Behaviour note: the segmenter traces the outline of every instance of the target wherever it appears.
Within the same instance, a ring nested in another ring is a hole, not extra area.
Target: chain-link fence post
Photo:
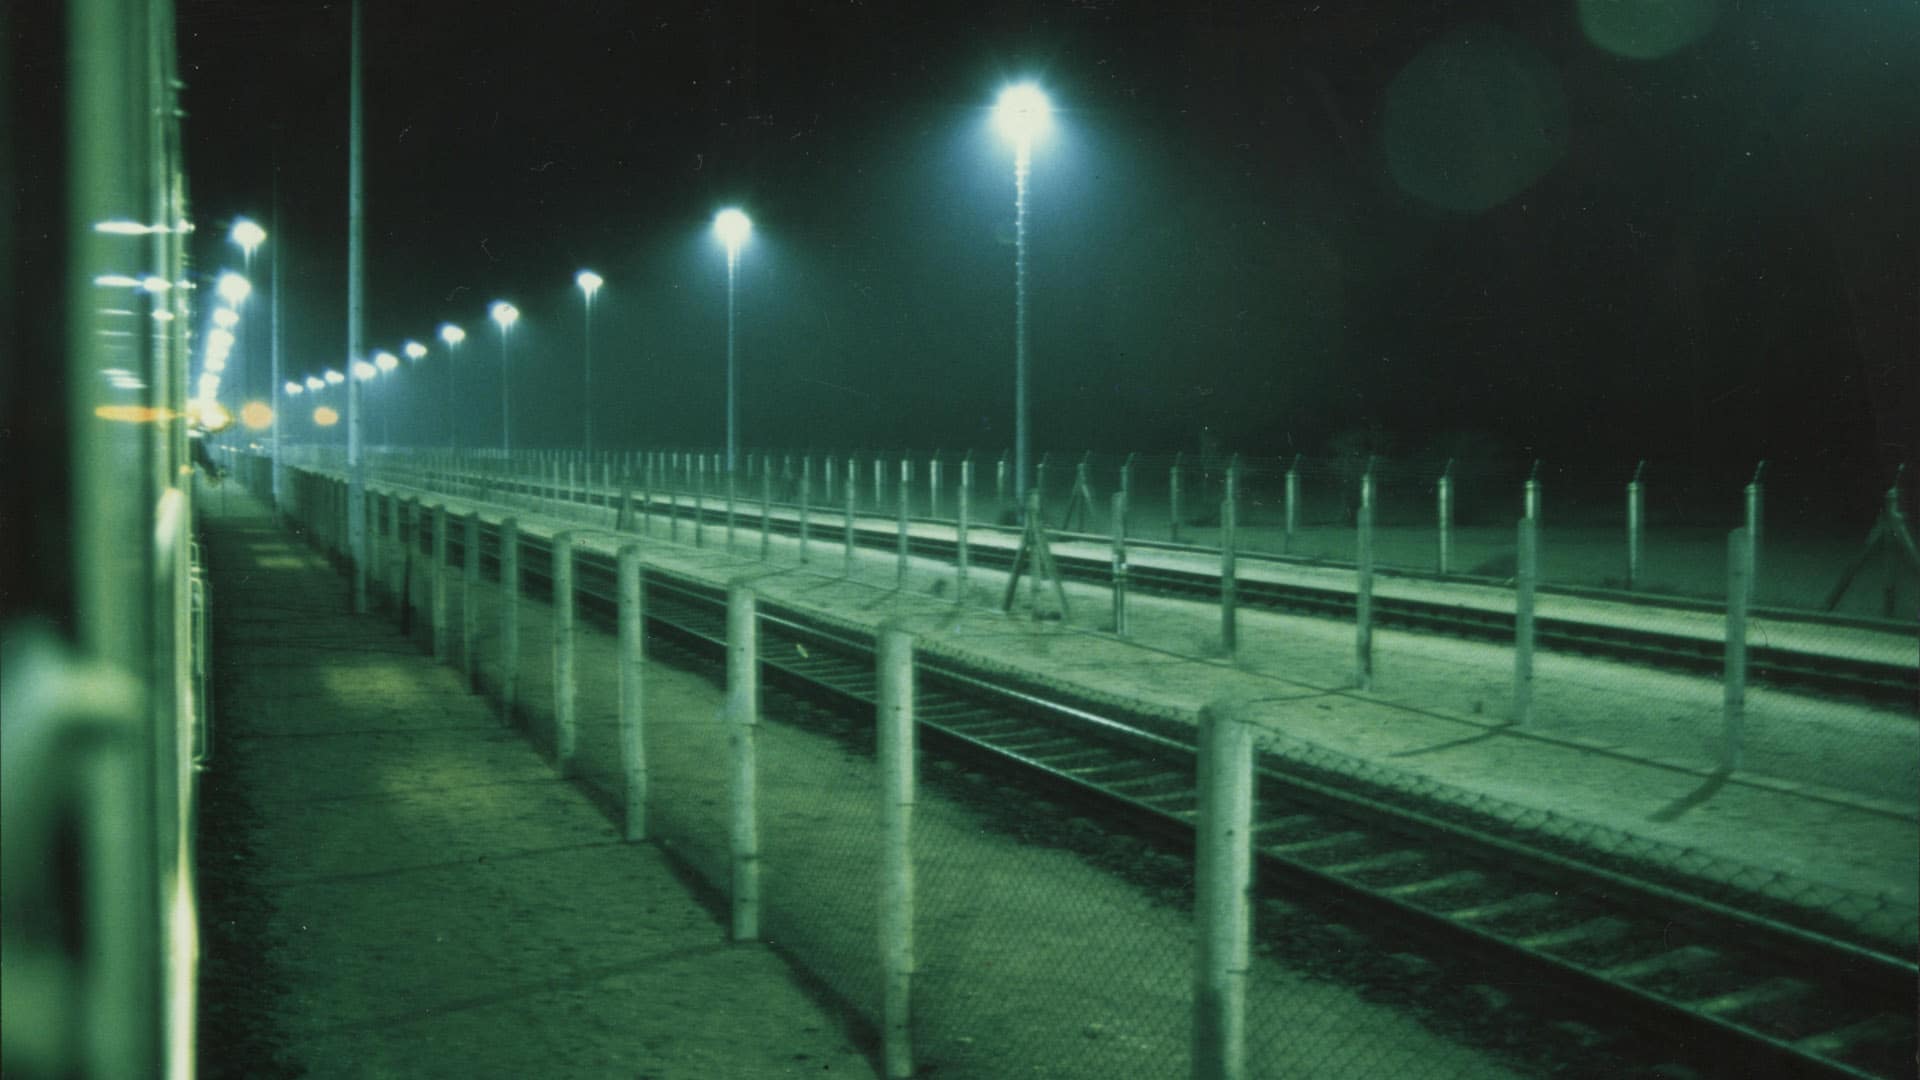
[[[1373,666],[1372,643],[1373,621],[1375,486],[1374,461],[1370,458],[1361,482],[1357,516],[1355,677],[1357,690],[1367,691],[1372,688]]]
[[[1450,457],[1446,463],[1436,485],[1437,553],[1438,573],[1443,576],[1452,573],[1452,558],[1454,515],[1453,461]]]
[[[762,460],[760,507],[760,546],[759,557],[762,562],[770,560],[771,552],[770,542],[773,467],[771,454],[764,456]]]
[[[907,631],[890,627],[881,632],[878,653],[879,710],[876,753],[882,790],[881,814],[883,827],[882,885],[879,915],[883,970],[882,1035],[885,1072],[890,1080],[914,1075],[911,1035],[911,989],[914,970],[914,882],[911,838],[913,811],[916,798],[913,639]]]
[[[640,545],[630,543],[622,545],[618,554],[619,689],[618,724],[624,800],[624,838],[631,842],[646,839],[647,770],[644,745],[644,673],[645,663],[643,585]]]
[[[1195,896],[1196,940],[1192,1074],[1198,1080],[1239,1080],[1246,1075],[1246,997],[1250,963],[1253,799],[1253,744],[1249,725],[1230,708],[1213,703],[1201,709],[1197,785]]]
[[[813,462],[811,453],[802,455],[799,490],[798,523],[798,554],[800,563],[805,564],[810,562],[810,506],[812,494]]]
[[[1183,512],[1182,501],[1183,490],[1182,486],[1183,454],[1177,451],[1169,468],[1169,504],[1170,508],[1169,537],[1170,542],[1177,543],[1181,542],[1181,532]]]
[[[897,587],[903,590],[907,587],[909,563],[909,510],[912,467],[910,457],[904,453],[900,458],[898,478],[897,519]]]
[[[1627,558],[1625,588],[1630,591],[1637,589],[1643,582],[1643,560],[1645,533],[1644,494],[1642,480],[1645,464],[1644,458],[1637,464],[1633,477],[1626,486]]]
[[[1237,650],[1237,574],[1236,557],[1239,480],[1239,458],[1236,454],[1229,464],[1220,515],[1220,592],[1222,649],[1230,657]]]
[[[1112,532],[1111,564],[1113,629],[1116,636],[1125,637],[1128,633],[1128,574],[1126,536],[1126,520],[1128,493],[1124,488],[1114,493],[1111,500]]]
[[[1744,489],[1744,510],[1746,537],[1749,549],[1746,561],[1749,574],[1748,587],[1750,594],[1756,593],[1761,560],[1764,485],[1763,475],[1767,462],[1762,460],[1757,465],[1752,478]]]
[[[1291,554],[1298,530],[1300,494],[1299,467],[1302,455],[1295,455],[1284,476],[1284,518],[1282,552]]]
[[[857,458],[850,454],[847,459],[846,479],[843,490],[843,522],[844,574],[850,578],[854,575],[856,554],[855,518],[858,491]]]
[[[729,586],[727,614],[727,698],[726,711],[730,764],[729,807],[732,939],[738,941],[756,940],[759,935],[760,899],[760,874],[757,817],[757,779],[756,748],[759,711],[756,598],[750,584],[736,583]]]

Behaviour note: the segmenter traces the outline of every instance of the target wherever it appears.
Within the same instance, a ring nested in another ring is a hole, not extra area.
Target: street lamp
[[[259,245],[265,241],[267,234],[261,226],[246,218],[239,218],[230,231],[230,240],[242,249],[246,265],[250,273],[253,254]]]
[[[239,320],[238,313],[230,308],[223,307],[215,310],[213,320],[217,328],[231,331]]]
[[[449,361],[446,366],[446,393],[442,395],[440,409],[444,428],[448,438],[448,445],[458,451],[457,427],[453,424],[453,411],[451,403],[454,386],[453,360],[457,358],[457,350],[466,337],[464,330],[455,324],[441,324],[438,335],[449,348]]]
[[[1027,289],[1027,189],[1032,142],[1046,131],[1050,123],[1051,106],[1045,94],[1033,83],[1021,83],[1003,89],[994,111],[994,125],[1015,148],[1015,181],[1016,301],[1015,444],[1016,494],[1023,508],[1028,483],[1030,442],[1028,397],[1029,339]]]
[[[592,382],[592,349],[591,314],[594,295],[604,282],[600,276],[589,270],[582,270],[576,275],[575,282],[582,291],[584,300],[585,335],[584,364],[585,405],[584,410],[584,449],[590,462],[593,448],[593,432],[592,417],[593,405]]]
[[[737,379],[735,333],[736,319],[736,287],[738,254],[751,232],[751,222],[745,213],[736,208],[723,209],[716,217],[713,226],[715,235],[725,247],[727,254],[727,346],[726,369],[727,397],[726,428],[726,469],[730,476],[735,472],[738,447],[737,430]]]
[[[508,342],[511,328],[520,315],[516,308],[506,301],[496,301],[489,307],[489,315],[499,327],[502,359],[501,377],[502,397],[502,451],[510,454],[511,450],[509,377],[510,373]]]
[[[226,272],[217,280],[216,293],[233,308],[239,308],[251,293],[251,285],[247,278],[238,273]]]

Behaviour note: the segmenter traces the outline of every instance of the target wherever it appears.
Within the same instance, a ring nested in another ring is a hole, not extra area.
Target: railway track
[[[1804,652],[1750,640],[1747,651],[1749,678],[1759,683],[1801,689],[1910,710],[1920,701],[1920,667]],[[1712,638],[1536,615],[1535,628],[1539,648],[1700,675],[1718,675],[1725,667],[1725,642]],[[1511,642],[1516,631],[1512,612],[1374,594],[1373,609],[1376,626],[1483,641]],[[1347,621],[1356,617],[1356,600],[1352,591],[1242,577],[1236,583],[1241,606]],[[1220,592],[1219,574],[1168,569],[1134,562],[1128,570],[1129,586],[1137,593],[1217,603]],[[1056,553],[1055,561],[1064,577],[1083,584],[1106,585],[1112,580],[1109,561]],[[915,535],[909,542],[909,554],[951,564],[958,557],[956,541]],[[973,566],[1005,571],[1012,563],[1012,549],[974,544],[969,553]],[[855,527],[855,541],[860,547],[891,552],[898,548],[895,530]],[[796,506],[776,502],[767,526],[778,535],[792,537],[799,534]],[[814,521],[814,539],[837,545],[842,534],[839,522]],[[1132,542],[1135,548],[1190,552],[1200,550],[1155,542]],[[758,529],[759,509],[745,510],[738,515],[742,529]],[[702,519],[705,528],[724,524],[724,511],[708,507]],[[1653,605],[1717,613],[1713,605],[1678,602]],[[1242,564],[1285,561],[1252,554],[1240,554]],[[1870,627],[1862,620],[1837,620],[1833,625],[1858,630]],[[682,503],[675,512],[691,524],[695,507]],[[1104,537],[1083,536],[1066,538],[1105,544]],[[520,487],[518,494],[544,496],[551,493]],[[1874,632],[1910,632],[1910,628],[1886,629],[1871,623]],[[1575,589],[1576,593],[1612,599],[1616,596]],[[1637,604],[1648,604],[1646,598],[1621,594]],[[1782,616],[1804,621],[1808,615],[1797,612]],[[656,500],[652,513],[663,514],[667,509]]]
[[[1264,754],[1258,768],[1257,891],[1308,904],[1371,935],[1414,936],[1461,982],[1518,985],[1562,1000],[1591,1022],[1626,1036],[1655,1036],[1703,1071],[1732,1076],[1892,1077],[1910,1075],[1915,1052],[1914,960],[1733,907],[1562,852],[1549,852],[1360,781]],[[925,749],[1043,790],[1113,828],[1189,846],[1197,803],[1190,729],[1150,718],[1123,716],[1043,687],[1014,685],[923,656],[916,713]],[[857,724],[871,718],[876,689],[871,643],[762,601],[761,653],[768,683],[840,711]],[[648,632],[674,641],[697,656],[718,657],[724,650],[724,594],[717,588],[654,573],[649,579]],[[609,560],[583,552],[577,579],[586,613],[611,623],[614,567]],[[522,557],[532,592],[550,591],[545,559]],[[548,550],[530,537],[528,552]],[[483,552],[498,541],[489,529]]]

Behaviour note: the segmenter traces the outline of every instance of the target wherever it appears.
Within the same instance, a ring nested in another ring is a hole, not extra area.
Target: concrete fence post
[[[480,516],[476,512],[465,515],[463,537],[463,565],[461,599],[460,663],[470,689],[477,689],[479,682],[479,665],[475,655],[477,638],[477,595],[481,563]]]
[[[1284,477],[1284,522],[1282,552],[1290,554],[1297,537],[1300,513],[1300,487],[1299,468],[1301,461],[1301,455],[1295,455]]]
[[[696,548],[704,547],[704,524],[707,490],[707,454],[697,454],[698,465],[695,474],[693,500],[693,543]]]
[[[737,487],[738,475],[736,470],[729,470],[726,474],[725,507],[725,550],[731,554],[735,549],[737,522]]]
[[[1747,622],[1752,590],[1754,545],[1751,535],[1743,528],[1732,530],[1729,535],[1727,556],[1728,570],[1725,627],[1725,655],[1723,689],[1723,735],[1720,768],[1729,772],[1740,768],[1743,764],[1747,667]]]
[[[915,969],[914,938],[915,895],[912,850],[912,820],[916,796],[913,637],[903,629],[883,629],[879,643],[877,756],[882,790],[883,851],[880,920],[884,982],[882,1007],[884,1071],[889,1078],[908,1078],[914,1073],[911,1037],[911,986]]]
[[[767,561],[771,558],[770,535],[773,471],[771,454],[763,458],[761,477],[760,550],[759,557],[762,562]]]
[[[756,601],[751,586],[738,582],[729,587],[727,617],[727,722],[730,757],[730,830],[732,939],[738,941],[758,939],[760,909],[756,745],[759,706]]]
[[[970,566],[970,551],[969,534],[972,510],[973,462],[972,452],[968,451],[960,463],[960,475],[956,506],[956,574],[955,603],[965,603]]]
[[[856,558],[855,517],[858,489],[855,456],[849,455],[847,462],[846,481],[843,492],[844,507],[843,518],[844,572],[848,577],[853,576]]]
[[[940,496],[942,480],[942,466],[938,449],[929,458],[928,473],[928,496],[929,518],[938,519],[940,515]]]
[[[899,463],[897,511],[897,587],[904,590],[907,585],[909,562],[909,515],[912,466],[910,456],[903,454]]]
[[[805,564],[810,562],[810,506],[812,495],[813,471],[813,459],[811,453],[802,455],[799,483],[798,522],[798,555],[800,563]]]
[[[876,453],[873,460],[872,475],[873,497],[873,504],[877,511],[884,506],[884,466],[881,454]]]
[[[1182,486],[1183,454],[1177,452],[1169,469],[1169,487],[1170,509],[1169,540],[1178,544],[1181,540],[1181,533],[1183,513],[1182,498],[1183,493]]]
[[[432,652],[435,659],[444,661],[450,656],[450,631],[448,613],[448,514],[444,504],[434,506],[432,518],[432,562],[429,581],[429,594]]]
[[[401,524],[401,502],[398,496],[390,492],[385,497],[389,537],[393,548],[387,566],[387,583],[390,602],[396,612],[400,612],[407,599],[402,596],[405,553]]]
[[[629,842],[646,840],[647,771],[644,741],[644,679],[645,657],[642,565],[640,545],[627,543],[618,552],[619,691],[618,722],[624,798],[624,836]]]
[[[554,628],[552,658],[556,755],[558,768],[562,776],[573,776],[577,744],[576,681],[577,610],[574,583],[574,536],[564,531],[554,537],[552,543],[553,565],[552,569]]]
[[[1250,960],[1253,800],[1253,743],[1248,724],[1229,707],[1209,705],[1201,709],[1197,771],[1197,793],[1195,898],[1196,942],[1192,1075],[1198,1080],[1241,1080],[1246,1074],[1246,999]]]
[[[1535,635],[1535,594],[1538,570],[1538,521],[1530,516],[1521,518],[1518,526],[1515,589],[1515,631],[1513,705],[1513,723],[1520,725],[1532,724],[1533,719],[1533,694]]]
[[[1644,494],[1641,480],[1645,464],[1644,459],[1638,463],[1633,477],[1626,486],[1627,557],[1625,586],[1628,591],[1635,590],[1643,583],[1643,560],[1645,527],[1644,510]]]
[[[1236,560],[1239,472],[1239,457],[1235,455],[1227,469],[1225,490],[1220,516],[1220,585],[1222,648],[1230,657],[1237,650],[1237,569]]]
[[[1454,523],[1453,460],[1449,458],[1436,484],[1437,545],[1438,573],[1444,576],[1452,572],[1453,527]]]
[[[1749,574],[1748,588],[1750,597],[1758,592],[1758,576],[1761,566],[1761,555],[1763,524],[1763,475],[1767,462],[1763,460],[1756,467],[1753,477],[1744,490],[1744,513],[1746,536],[1749,552],[1746,562]]]
[[[520,655],[519,613],[521,584],[519,533],[517,519],[507,518],[501,524],[500,575],[502,721],[509,725],[514,722],[517,709],[518,674]]]
[[[1362,479],[1357,519],[1355,668],[1356,688],[1362,691],[1371,690],[1373,674],[1372,636],[1373,632],[1374,548],[1375,489],[1374,467],[1371,458]]]
[[[1126,535],[1126,521],[1128,493],[1124,488],[1113,493],[1111,504],[1112,534],[1111,560],[1113,629],[1116,636],[1125,637],[1129,633],[1128,618],[1128,573]]]
[[[1529,476],[1523,485],[1523,516],[1538,523],[1541,515],[1541,487],[1539,477],[1541,461],[1537,458],[1533,463]]]
[[[1003,507],[1007,504],[1008,465],[1007,455],[1004,450],[998,457],[995,468],[996,506]]]

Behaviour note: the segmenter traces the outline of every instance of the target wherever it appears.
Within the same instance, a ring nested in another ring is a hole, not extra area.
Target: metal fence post
[[[759,861],[757,819],[757,773],[755,757],[759,705],[756,600],[750,585],[738,583],[729,586],[727,617],[727,708],[728,740],[731,759],[730,826],[732,940],[757,940],[759,925]]]
[[[1183,454],[1177,451],[1169,470],[1169,487],[1170,509],[1169,540],[1175,543],[1180,543],[1183,511],[1182,502],[1182,476]]]
[[[1237,510],[1239,479],[1239,457],[1235,455],[1229,465],[1226,476],[1225,493],[1221,506],[1220,553],[1221,564],[1220,587],[1222,642],[1223,650],[1230,656],[1237,650],[1237,578],[1236,555]]]
[[[1540,486],[1539,475],[1541,463],[1540,459],[1535,459],[1528,477],[1523,486],[1523,516],[1536,522],[1540,521]]]
[[[1641,480],[1646,461],[1641,460],[1626,488],[1627,548],[1626,589],[1631,591],[1639,587],[1643,580],[1642,565],[1644,545],[1644,494]]]
[[[645,652],[641,550],[638,544],[624,544],[618,552],[619,688],[618,724],[624,795],[624,836],[627,841],[646,840],[647,771],[644,744],[644,682]]]
[[[877,452],[874,456],[872,473],[873,491],[873,503],[876,509],[884,507],[884,469],[881,455]]]
[[[513,724],[517,708],[517,695],[520,646],[519,621],[520,587],[518,522],[513,518],[506,518],[501,525],[500,578],[501,639],[502,667],[501,677],[502,723]]]
[[[881,632],[878,655],[879,708],[876,755],[881,773],[883,837],[883,881],[880,904],[883,973],[883,1055],[888,1078],[909,1078],[914,1072],[911,1038],[911,987],[915,966],[913,927],[915,903],[912,851],[912,820],[916,796],[913,637],[904,630],[889,628]]]
[[[929,518],[938,519],[940,515],[940,492],[942,477],[942,468],[938,449],[930,456],[928,470],[929,476],[928,491]]]
[[[730,553],[734,552],[737,520],[737,471],[729,470],[726,475],[725,510],[725,548]]]
[[[1253,800],[1253,744],[1248,724],[1230,708],[1210,704],[1200,711],[1195,890],[1196,944],[1192,1075],[1203,1080],[1239,1080],[1246,1075],[1246,995],[1250,963]]]
[[[770,560],[770,520],[772,496],[772,459],[770,454],[763,458],[761,477],[760,551],[759,558],[763,561]]]
[[[1720,768],[1729,772],[1741,768],[1744,751],[1744,719],[1747,672],[1747,616],[1751,597],[1754,544],[1746,528],[1732,530],[1729,535],[1727,556],[1728,570],[1725,627],[1725,654],[1723,700],[1723,735]]]
[[[1535,639],[1534,611],[1538,564],[1538,521],[1530,516],[1521,518],[1518,527],[1517,542],[1518,552],[1515,582],[1515,662],[1513,696],[1513,723],[1520,725],[1530,724],[1533,719],[1533,666]]]
[[[798,552],[799,560],[803,565],[810,561],[809,543],[810,539],[810,505],[812,493],[812,467],[813,461],[811,453],[802,455],[799,487],[798,526]]]
[[[477,638],[477,590],[480,573],[480,519],[477,512],[465,516],[463,538],[463,567],[461,597],[461,632],[460,661],[470,689],[478,689],[479,667],[475,654]]]
[[[1748,569],[1750,576],[1748,586],[1750,596],[1758,593],[1758,577],[1761,561],[1763,509],[1763,473],[1768,462],[1762,460],[1756,467],[1754,474],[1744,491],[1745,526],[1749,548]]]
[[[435,506],[433,513],[432,562],[430,585],[431,642],[434,659],[443,660],[449,657],[448,588],[447,577],[448,523],[446,506],[442,504]]]
[[[899,465],[897,512],[897,587],[904,590],[907,584],[909,553],[909,519],[911,476],[912,467],[910,456],[902,454]]]
[[[1357,689],[1364,691],[1371,690],[1373,671],[1372,641],[1373,621],[1375,483],[1373,460],[1369,459],[1368,467],[1362,478],[1357,520],[1355,668]]]
[[[1453,526],[1454,522],[1453,477],[1453,459],[1448,459],[1436,486],[1436,511],[1438,535],[1438,573],[1442,575],[1450,574],[1452,569]]]
[[[696,548],[704,547],[704,527],[705,505],[707,490],[707,455],[703,453],[697,456],[698,464],[695,474],[695,486],[693,500],[694,509],[693,516],[693,543]]]
[[[574,539],[572,533],[564,532],[554,536],[552,543],[553,565],[552,569],[554,625],[553,652],[553,680],[556,756],[559,770],[562,776],[573,776],[577,741],[577,688],[575,678],[576,641],[576,599],[574,587]]]
[[[843,491],[844,503],[843,530],[844,556],[845,560],[844,569],[846,576],[851,577],[854,572],[856,554],[855,535],[855,514],[858,488],[856,466],[857,459],[850,454],[847,460],[846,480]]]
[[[1002,451],[996,462],[995,473],[996,495],[996,506],[1004,508],[1007,501],[1007,491],[1008,469],[1007,453]]]
[[[1300,488],[1299,471],[1302,456],[1296,454],[1289,466],[1284,478],[1284,526],[1282,552],[1290,554],[1297,536],[1299,521]]]
[[[972,451],[968,450],[960,464],[960,481],[957,493],[956,542],[956,574],[955,603],[964,603],[966,599],[970,562],[969,531],[971,520],[973,469]]]
[[[1112,605],[1114,633],[1123,638],[1128,634],[1128,576],[1126,534],[1126,520],[1128,493],[1124,488],[1113,493],[1111,504],[1112,526]]]

